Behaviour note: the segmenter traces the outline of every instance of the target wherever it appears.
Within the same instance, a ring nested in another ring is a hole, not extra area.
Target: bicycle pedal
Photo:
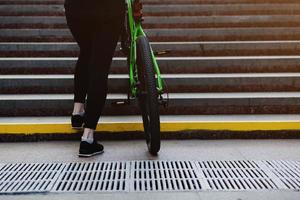
[[[130,101],[126,100],[122,101],[118,101],[112,102],[112,105],[115,106],[120,106],[129,105],[130,103]]]
[[[171,52],[171,50],[167,49],[168,50],[155,51],[154,54],[156,56],[163,55]]]
[[[168,103],[168,101],[164,99],[161,99],[157,102],[165,108],[167,107]]]

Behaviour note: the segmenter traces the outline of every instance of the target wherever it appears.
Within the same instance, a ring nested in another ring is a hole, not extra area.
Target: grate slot
[[[144,191],[190,191],[199,190],[202,188],[201,183],[198,179],[200,178],[194,170],[197,170],[193,163],[189,161],[131,161],[131,191],[137,191],[135,192]]]
[[[50,191],[53,184],[62,170],[65,164],[58,163],[54,164],[55,163],[17,163],[15,164],[8,164],[1,167],[0,176],[0,194],[28,193],[39,192],[45,192]]]
[[[299,191],[300,189],[300,162],[298,161],[263,161],[263,162],[266,166],[274,175],[280,179],[286,188],[293,190]]]
[[[97,163],[93,162],[94,163],[69,163],[61,174],[58,180],[53,188],[55,192],[85,192],[89,191],[94,192],[107,192],[126,191],[128,190],[127,181],[128,177],[129,165],[125,162],[101,162]]]
[[[246,161],[239,160],[235,161],[207,161],[197,162],[197,165],[207,181],[209,186],[212,190],[231,191],[237,191],[243,190],[241,191],[254,190],[265,190],[277,188],[276,184],[270,178],[254,161]]]

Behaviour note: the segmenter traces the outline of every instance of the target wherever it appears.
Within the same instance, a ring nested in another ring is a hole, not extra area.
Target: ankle
[[[85,113],[85,111],[81,111],[83,112],[72,112],[72,115],[79,115],[83,116]]]
[[[81,139],[81,141],[84,141],[90,144],[91,144],[95,141],[94,140],[93,138],[89,138],[82,136]]]
[[[83,138],[90,140],[93,140],[94,138],[94,130],[89,128],[84,128],[83,134],[82,137]]]
[[[76,102],[74,104],[73,114],[77,114],[81,113],[81,114],[85,112],[84,105],[84,103]]]

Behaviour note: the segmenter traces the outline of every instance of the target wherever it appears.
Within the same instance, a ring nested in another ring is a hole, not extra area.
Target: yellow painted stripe
[[[70,124],[0,124],[0,134],[21,134],[19,133],[31,135],[36,133],[43,134],[68,134],[77,133],[81,130],[73,129]],[[135,131],[142,130],[142,124],[140,123],[103,123],[98,125],[96,131],[121,132],[130,131]]]
[[[268,131],[285,130],[300,130],[300,121],[284,122],[277,121],[275,122],[269,122],[263,121],[259,122],[247,121],[243,121],[239,122],[161,122],[161,132],[167,132],[165,131],[171,132],[189,130],[202,130],[221,131],[225,130],[230,131],[251,131],[264,130]],[[26,134],[30,135],[37,134],[68,134],[77,133],[82,130],[73,129],[69,124],[27,124],[0,124],[0,134]],[[114,133],[115,132],[138,131],[143,131],[143,127],[142,123],[136,122],[130,123],[104,123],[98,124],[96,131],[110,132]]]

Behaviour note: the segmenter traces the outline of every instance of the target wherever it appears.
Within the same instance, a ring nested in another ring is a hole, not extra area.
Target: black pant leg
[[[115,0],[109,4],[98,1],[72,1],[69,5],[65,5],[68,25],[72,33],[80,48],[80,55],[76,65],[74,83],[74,100],[78,102],[84,102],[85,93],[87,93],[87,99],[85,112],[84,127],[93,129],[95,130],[104,106],[108,89],[107,87],[108,75],[111,63],[121,30],[122,25],[124,22],[124,17],[125,5],[123,0]]]
[[[89,78],[88,93],[86,109],[86,116],[85,123],[84,127],[90,128],[95,130],[99,119],[105,104],[108,89],[107,81],[108,83],[108,76],[113,57],[115,50],[121,31],[123,20],[123,18],[113,18],[108,21],[104,21],[96,28],[93,36],[91,56],[89,66]]]
[[[91,53],[92,35],[92,31],[93,25],[87,16],[76,15],[79,14],[75,12],[78,11],[72,7],[65,6],[65,12],[67,24],[72,34],[80,49],[78,60],[77,60],[74,72],[74,102],[85,103],[88,85],[88,66],[90,59]]]

